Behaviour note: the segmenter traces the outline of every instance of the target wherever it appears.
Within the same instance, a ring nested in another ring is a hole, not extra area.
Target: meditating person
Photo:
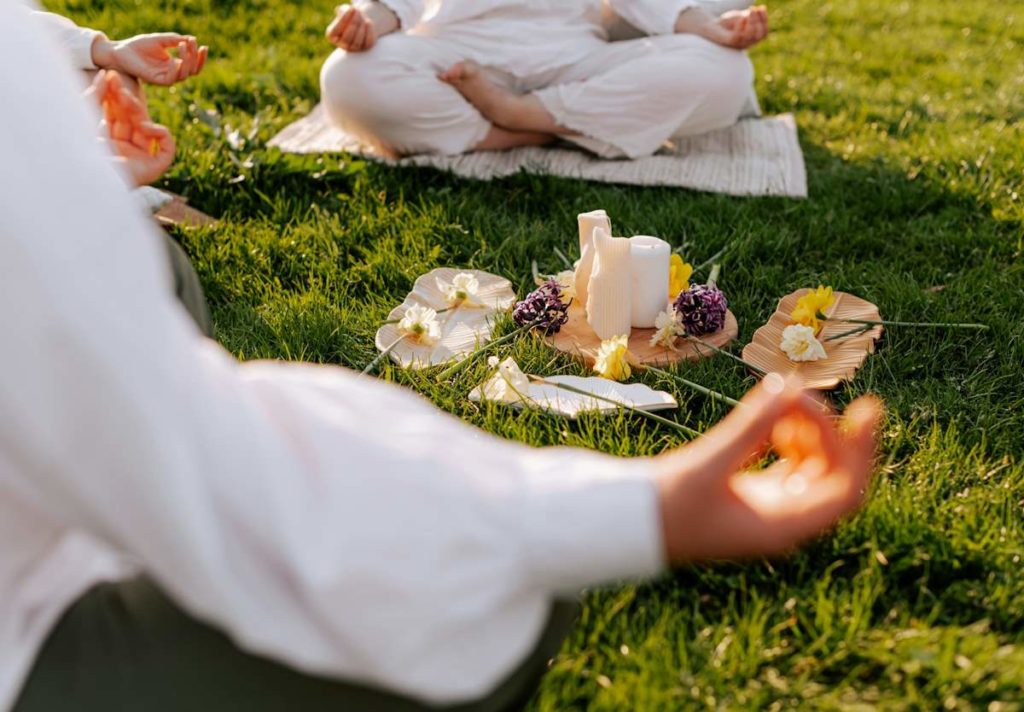
[[[115,41],[111,40],[102,32],[88,28],[80,27],[66,17],[53,13],[37,11],[32,15],[50,30],[67,51],[75,67],[84,71],[113,70],[134,80],[161,86],[169,86],[186,80],[202,71],[208,55],[208,48],[199,45],[195,37],[171,32],[146,34]]]
[[[74,68],[86,72],[92,81],[85,95],[104,111],[100,137],[109,148],[111,158],[119,167],[131,185],[144,189],[160,179],[171,166],[176,152],[176,144],[169,130],[151,121],[142,83],[168,86],[185,80],[203,71],[209,48],[199,46],[195,37],[170,32],[141,35],[113,42],[103,32],[78,26],[69,19],[53,13],[36,11],[32,14],[62,46]],[[205,335],[213,336],[212,324],[198,276],[184,251],[175,239],[168,235],[164,239],[177,296]],[[138,192],[140,203],[145,204],[146,193]]]
[[[336,367],[283,363],[241,363],[199,332],[173,297],[156,228],[140,212],[95,134],[96,112],[75,90],[79,81],[18,0],[1,2],[0,91],[9,103],[0,145],[0,334],[0,675],[0,709],[18,712],[341,710],[515,710],[531,694],[571,621],[571,600],[582,587],[660,574],[667,567],[707,560],[783,554],[857,508],[869,484],[879,406],[868,398],[849,406],[842,428],[794,382],[768,375],[722,423],[688,446],[655,458],[622,459],[570,448],[537,449],[486,435],[403,389]],[[782,458],[763,471],[748,470],[770,442]]]
[[[560,137],[606,158],[650,156],[671,138],[690,136],[731,125],[745,113],[757,113],[752,66],[744,51],[767,35],[767,13],[763,6],[716,14],[721,5],[708,5],[695,0],[610,0],[606,8],[600,0],[364,0],[355,5],[341,5],[326,34],[337,47],[321,71],[322,102],[332,122],[384,152],[399,155],[423,153],[446,154],[544,144]],[[630,40],[609,42],[606,29],[609,11],[647,36]]]

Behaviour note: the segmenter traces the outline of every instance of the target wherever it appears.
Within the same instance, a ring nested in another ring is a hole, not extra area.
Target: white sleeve
[[[202,339],[173,299],[159,236],[139,212],[93,136],[94,117],[80,101],[74,75],[15,3],[0,3],[0,26],[11,28],[0,52],[0,89],[9,106],[0,138],[0,324],[0,451],[14,466],[0,471],[0,485],[60,519],[136,556],[167,591],[192,613],[225,629],[241,646],[311,672],[358,680],[438,703],[468,699],[489,691],[535,643],[554,594],[621,578],[654,575],[663,567],[655,488],[647,460],[619,460],[586,451],[530,448],[490,436],[440,412],[411,393],[338,368],[266,363],[241,365],[213,343]]]
[[[647,35],[665,35],[674,33],[677,20],[682,11],[700,4],[697,0],[609,0],[609,4],[616,14]]]
[[[97,39],[105,36],[101,32],[91,29],[79,27],[69,19],[57,14],[46,12],[32,12],[33,16],[47,28],[71,56],[73,65],[76,69],[90,70],[97,69],[92,58],[92,48]]]
[[[400,24],[399,31],[406,31],[410,30],[420,23],[426,9],[426,0],[375,0],[393,11],[399,19]]]

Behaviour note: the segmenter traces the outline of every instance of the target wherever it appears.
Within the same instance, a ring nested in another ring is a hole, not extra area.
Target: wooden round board
[[[569,320],[556,335],[546,336],[546,341],[555,348],[583,359],[588,366],[593,366],[602,341],[588,324],[583,307],[572,305],[569,310]],[[650,340],[655,330],[633,328],[630,336],[629,348],[636,364],[669,365],[685,360],[691,360],[715,354],[711,349],[703,349],[687,339],[677,339],[675,349],[669,349],[659,346],[651,346]],[[700,339],[720,349],[738,336],[738,323],[733,313],[729,310],[723,329]]]

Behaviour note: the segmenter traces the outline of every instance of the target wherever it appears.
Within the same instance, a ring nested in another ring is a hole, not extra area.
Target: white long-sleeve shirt
[[[308,672],[363,681],[434,702],[454,702],[486,693],[534,644],[555,594],[622,578],[654,575],[664,566],[650,461],[617,459],[581,450],[531,448],[494,438],[441,413],[411,393],[339,368],[277,363],[241,363],[197,333],[172,296],[159,236],[138,211],[95,138],[96,113],[80,99],[80,87],[59,48],[25,12],[25,2],[1,2],[0,89],[8,104],[0,137],[0,680],[0,709],[9,708],[50,626],[84,589],[115,571],[119,554],[132,557],[191,613],[224,629],[241,646]]]
[[[607,40],[601,15],[606,7],[638,29],[649,35],[672,34],[678,16],[684,9],[697,5],[700,0],[379,0],[397,14],[402,29],[418,35],[442,36],[451,40],[468,53],[466,57],[517,76],[534,75],[576,63]]]
[[[93,46],[97,39],[104,37],[104,33],[88,28],[80,27],[66,17],[53,13],[37,11],[32,13],[36,20],[45,26],[70,55],[74,67],[83,70],[92,70],[97,69],[92,56]]]

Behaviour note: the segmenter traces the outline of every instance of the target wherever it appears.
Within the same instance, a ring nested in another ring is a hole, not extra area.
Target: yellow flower
[[[673,299],[681,292],[689,288],[690,285],[689,280],[693,272],[693,266],[685,262],[680,255],[673,253],[670,259],[669,297]]]
[[[629,378],[632,372],[629,361],[630,355],[628,348],[628,335],[622,335],[606,340],[601,343],[593,370],[601,376],[612,380],[621,381]]]
[[[818,316],[819,313],[824,313],[835,301],[832,288],[820,285],[816,290],[811,290],[806,294],[799,298],[796,306],[790,315],[794,323],[811,327],[816,335],[820,332],[823,326]]]

